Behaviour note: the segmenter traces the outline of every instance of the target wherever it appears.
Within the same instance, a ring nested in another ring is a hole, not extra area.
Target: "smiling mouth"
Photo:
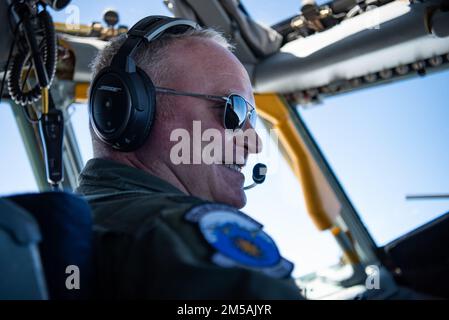
[[[243,165],[231,164],[221,164],[225,167],[231,170],[241,173],[241,171],[243,167]]]

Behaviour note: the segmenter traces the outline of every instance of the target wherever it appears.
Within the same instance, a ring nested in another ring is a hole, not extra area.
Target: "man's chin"
[[[226,194],[221,194],[216,201],[219,202],[232,206],[239,209],[243,208],[246,204],[247,200],[245,192],[241,189],[239,190],[235,190],[231,195],[229,190]]]

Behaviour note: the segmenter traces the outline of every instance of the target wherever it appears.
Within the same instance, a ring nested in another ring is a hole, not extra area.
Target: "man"
[[[100,296],[114,298],[224,299],[228,298],[263,299],[300,299],[301,295],[291,276],[292,264],[281,257],[275,244],[262,230],[261,225],[236,209],[245,206],[246,199],[243,189],[244,178],[240,171],[249,154],[260,152],[261,146],[259,138],[253,131],[255,116],[252,88],[247,72],[230,50],[230,46],[222,36],[213,30],[196,28],[174,34],[167,32],[156,39],[139,47],[133,57],[137,65],[149,76],[156,87],[156,106],[155,117],[148,137],[140,147],[130,152],[117,151],[92,132],[94,156],[82,171],[77,191],[87,197],[94,214],[97,260],[97,283]],[[173,161],[179,154],[173,151],[181,142],[173,139],[173,132],[188,133],[193,140],[199,123],[203,132],[213,129],[222,135],[213,141],[218,147],[212,152],[204,153],[208,145],[203,141],[191,141],[187,148],[189,163]],[[115,39],[98,55],[93,65],[93,77],[109,65],[125,41],[123,36]],[[213,161],[194,162],[195,156],[209,154]],[[244,139],[238,137],[252,131],[252,138]],[[237,114],[237,107],[247,108],[243,113]],[[232,157],[224,157],[231,148]],[[233,135],[227,134],[230,128]]]

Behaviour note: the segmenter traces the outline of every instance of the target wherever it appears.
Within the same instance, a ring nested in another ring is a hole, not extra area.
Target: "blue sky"
[[[405,201],[405,195],[411,193],[449,193],[449,108],[449,70],[440,73],[328,99],[320,106],[300,112],[368,228],[378,243],[383,244],[427,221],[449,210],[449,200],[423,201]],[[248,205],[243,210],[261,221],[270,235],[276,240],[283,254],[296,263],[296,276],[336,263],[340,252],[329,232],[317,232],[306,213],[300,186],[282,159],[276,172],[268,176],[267,182],[248,192]],[[0,107],[0,131],[3,137],[2,146],[4,151],[0,160],[0,174],[2,178],[0,194],[37,190],[10,110],[2,103]],[[81,23],[89,23],[102,20],[102,14],[106,8],[113,8],[119,11],[122,24],[130,25],[146,15],[169,13],[160,0],[147,1],[139,0],[126,1],[116,0],[79,1],[73,0],[73,4],[79,6]],[[244,4],[256,20],[271,25],[299,11],[300,2],[295,0],[272,1],[245,0]],[[87,127],[86,105],[75,105],[72,119],[85,161],[91,156],[91,150]],[[68,14],[63,11],[54,14],[55,21],[65,22]]]

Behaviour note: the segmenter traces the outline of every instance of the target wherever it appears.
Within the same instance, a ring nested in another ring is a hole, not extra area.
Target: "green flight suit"
[[[284,278],[275,278],[253,269],[238,267],[222,267],[211,261],[211,256],[217,251],[206,240],[199,227],[183,218],[185,213],[196,206],[209,203],[198,198],[186,195],[170,184],[141,170],[111,161],[102,159],[91,159],[81,173],[77,192],[85,196],[92,208],[94,224],[96,261],[96,276],[97,296],[101,298],[141,298],[164,299],[302,299],[299,289],[289,275]]]

